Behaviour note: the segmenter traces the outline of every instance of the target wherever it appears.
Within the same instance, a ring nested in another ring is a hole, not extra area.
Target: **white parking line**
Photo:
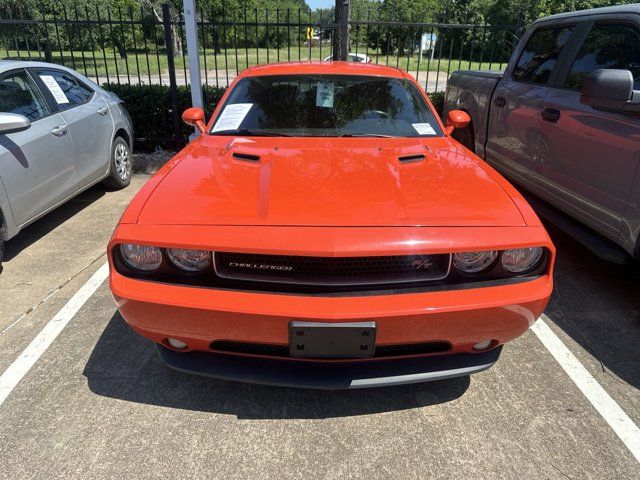
[[[106,261],[45,326],[34,339],[0,377],[0,407],[7,397],[47,349],[84,304],[89,299],[108,276],[108,265]]]
[[[571,379],[623,442],[638,462],[640,462],[640,429],[602,387],[551,329],[545,321],[550,321],[544,313],[531,328],[542,343],[556,360]]]

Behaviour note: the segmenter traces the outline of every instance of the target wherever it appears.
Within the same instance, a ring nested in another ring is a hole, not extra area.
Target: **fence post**
[[[333,44],[333,59],[335,60],[348,61],[349,39],[349,18],[350,4],[349,0],[336,0],[335,7],[335,18],[336,28],[334,33],[335,37]]]
[[[181,144],[183,140],[180,134],[180,121],[178,109],[177,92],[177,87],[175,70],[172,33],[169,4],[162,4],[162,14],[166,48],[168,67],[170,90],[171,111],[174,129],[174,141]]]
[[[44,53],[45,61],[49,63],[53,63],[52,48],[51,43],[49,38],[48,27],[46,19],[43,12],[42,17],[45,35],[45,49]]]
[[[195,0],[183,0],[184,16],[185,28],[187,44],[187,52],[189,64],[190,83],[190,87],[192,103],[192,107],[197,107],[204,108],[202,93],[200,70],[197,29],[197,24]],[[199,136],[199,130],[195,127],[195,133],[189,138]]]

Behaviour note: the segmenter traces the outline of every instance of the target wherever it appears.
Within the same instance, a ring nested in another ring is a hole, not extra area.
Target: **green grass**
[[[97,74],[100,78],[107,75],[115,77],[117,71],[121,78],[127,79],[127,68],[131,78],[136,77],[139,71],[141,75],[156,74],[167,71],[168,60],[166,54],[162,52],[156,57],[155,52],[151,52],[147,55],[143,52],[128,52],[126,59],[120,57],[117,52],[112,49],[105,49],[104,54],[102,50],[88,51],[52,51],[52,63],[61,64],[73,69],[93,79]],[[7,51],[3,49],[0,52],[0,58],[29,60],[28,52],[12,50]],[[44,54],[31,51],[31,60],[45,61]]]
[[[97,76],[103,82],[108,75],[113,82],[118,74],[121,82],[136,83],[140,80],[147,83],[151,74],[152,83],[157,83],[159,74],[168,75],[168,60],[165,52],[160,51],[157,57],[153,50],[147,54],[143,51],[129,52],[126,59],[122,58],[112,49],[92,51],[54,51],[52,61],[73,68],[93,79]],[[274,62],[319,60],[332,54],[330,45],[323,45],[321,49],[317,47],[294,46],[277,49],[251,48],[247,50],[243,48],[223,50],[215,56],[212,50],[200,54],[200,64],[203,69],[206,63],[208,82],[215,85],[215,71],[217,66],[219,84],[226,84],[226,72],[227,68],[230,76],[250,66]],[[420,80],[424,80],[427,71],[434,72],[446,72],[461,69],[487,69],[500,67],[497,63],[480,62],[435,57],[432,61],[426,55],[419,59],[417,54],[399,57],[392,55],[387,56],[378,52],[367,51],[366,46],[359,46],[356,52],[368,54],[374,63],[399,67],[415,75],[419,65]],[[183,78],[188,65],[188,58],[177,55],[174,59],[178,79]],[[24,51],[9,50],[1,49],[0,58],[29,59],[28,53]],[[32,51],[31,60],[44,60],[44,56]],[[352,47],[350,52],[355,53],[356,49]]]

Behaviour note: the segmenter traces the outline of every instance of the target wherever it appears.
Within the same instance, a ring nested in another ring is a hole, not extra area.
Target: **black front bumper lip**
[[[488,369],[498,360],[501,352],[501,346],[487,352],[475,354],[468,353],[378,360],[368,360],[344,362],[337,361],[327,362],[305,361],[263,357],[253,357],[212,352],[178,352],[157,344],[160,358],[171,368],[182,372],[241,382],[309,389],[338,390],[390,386],[439,380],[465,376]]]

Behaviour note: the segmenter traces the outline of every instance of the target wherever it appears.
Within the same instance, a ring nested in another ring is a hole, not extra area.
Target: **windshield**
[[[429,106],[413,83],[404,79],[368,76],[326,75],[289,75],[285,76],[260,76],[244,78],[233,88],[214,124],[211,134],[223,135],[341,137],[369,136],[374,137],[403,137],[442,136],[441,131]]]

